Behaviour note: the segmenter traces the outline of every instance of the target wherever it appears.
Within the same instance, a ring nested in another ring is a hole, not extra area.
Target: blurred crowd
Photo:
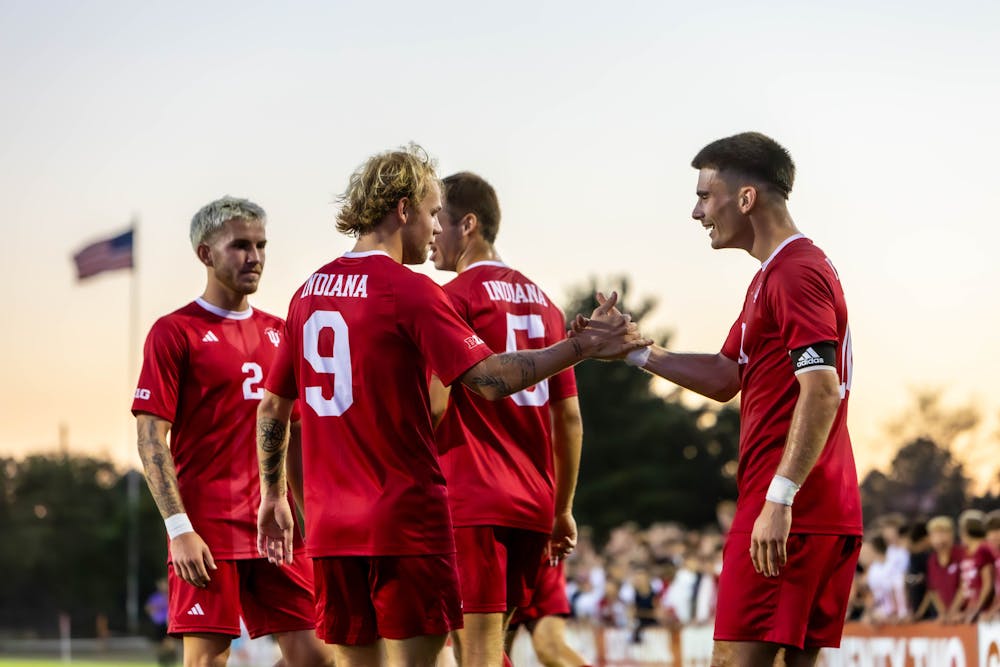
[[[938,516],[928,519],[908,520],[899,514],[875,518],[864,536],[847,619],[882,624],[935,620],[947,623],[965,623],[1000,618],[1000,509],[989,513],[969,509],[958,517]],[[721,502],[717,510],[717,524],[693,531],[672,523],[655,524],[644,530],[629,522],[612,530],[605,545],[599,550],[587,528],[582,528],[577,550],[566,563],[567,592],[575,619],[609,627],[630,628],[637,643],[646,627],[709,624],[714,620],[723,547],[735,508],[732,502]]]

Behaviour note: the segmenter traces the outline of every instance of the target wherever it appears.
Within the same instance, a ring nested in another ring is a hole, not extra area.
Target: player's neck
[[[474,243],[469,245],[456,262],[456,272],[460,273],[470,266],[479,262],[490,261],[502,261],[492,244],[483,241],[482,243]]]
[[[382,251],[388,253],[397,263],[402,263],[403,252],[401,235],[398,232],[394,234],[388,234],[381,233],[379,227],[376,230],[360,236],[351,252],[361,252]]]
[[[751,218],[751,222],[754,232],[754,237],[752,246],[748,251],[753,257],[762,263],[766,261],[782,243],[792,236],[800,233],[786,210],[779,213],[765,213]]]
[[[221,309],[233,312],[241,312],[245,311],[249,308],[248,295],[241,293],[235,292],[218,283],[213,282],[209,282],[205,290],[202,295],[202,299],[208,303]]]

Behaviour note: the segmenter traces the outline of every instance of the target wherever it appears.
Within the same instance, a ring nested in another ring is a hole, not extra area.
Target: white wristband
[[[792,506],[794,497],[801,487],[789,479],[779,475],[775,475],[772,479],[766,494],[766,500],[788,506]]]
[[[193,527],[186,513],[178,513],[166,518],[164,521],[165,526],[170,539],[174,539],[180,535],[194,531]]]
[[[641,349],[633,350],[627,354],[624,360],[627,365],[643,368],[648,361],[651,354],[651,347],[646,347]]]

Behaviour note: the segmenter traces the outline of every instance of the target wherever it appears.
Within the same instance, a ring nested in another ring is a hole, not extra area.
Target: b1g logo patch
[[[143,400],[147,400],[151,398],[151,393],[149,389],[141,388],[136,389],[134,394],[134,398]]]
[[[468,349],[473,349],[478,346],[484,344],[484,342],[478,335],[474,335],[464,339],[464,343],[466,344]]]
[[[280,344],[280,333],[276,329],[272,328],[268,328],[265,330],[265,334],[272,344],[277,348]]]

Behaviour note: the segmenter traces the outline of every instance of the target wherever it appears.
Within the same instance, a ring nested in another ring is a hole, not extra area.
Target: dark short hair
[[[874,535],[869,541],[871,545],[875,550],[878,553],[882,555],[886,554],[888,546],[886,540],[880,535]]]
[[[721,174],[734,175],[751,178],[762,182],[774,189],[786,200],[792,189],[795,175],[795,165],[788,151],[774,140],[759,132],[745,132],[711,142],[699,151],[690,164],[697,169],[709,168],[718,170]]]
[[[476,214],[481,234],[488,243],[494,243],[497,235],[501,216],[500,208],[495,190],[485,179],[471,172],[458,172],[443,179],[445,205],[448,209],[450,214],[459,219],[470,213]]]
[[[1000,509],[994,510],[988,513],[986,517],[986,531],[993,531],[1000,530]]]

